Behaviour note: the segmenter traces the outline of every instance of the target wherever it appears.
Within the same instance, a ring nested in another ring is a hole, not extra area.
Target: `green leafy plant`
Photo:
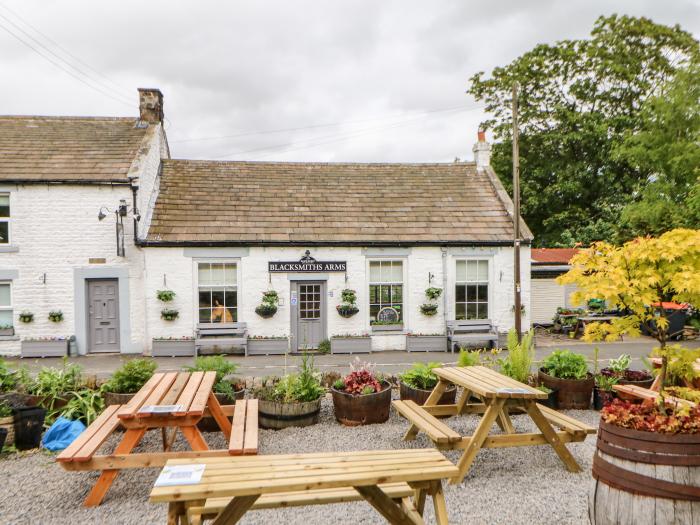
[[[304,354],[301,361],[299,372],[295,374],[288,374],[282,377],[274,386],[261,388],[254,391],[254,395],[260,399],[285,403],[291,403],[310,402],[318,400],[324,392],[323,388],[320,381],[320,375],[314,366],[312,357],[308,354]]]
[[[26,311],[22,311],[19,315],[19,320],[23,323],[30,323],[33,321],[34,315],[32,312]]]
[[[62,368],[46,367],[42,368],[38,373],[35,379],[27,385],[27,389],[30,394],[52,398],[63,396],[72,391],[78,390],[82,384],[82,366],[73,363],[69,363],[67,358],[63,357]]]
[[[273,290],[270,290],[263,292],[263,295],[261,304],[255,308],[255,313],[264,318],[268,318],[272,317],[276,313],[278,308],[277,305],[279,301],[278,293]]]
[[[663,351],[659,348],[655,348],[652,352],[652,356],[659,357],[663,355],[667,356],[666,384],[681,384],[685,382],[690,383],[699,376],[695,369],[696,360],[700,358],[700,349],[691,349],[683,347],[679,344],[667,345]],[[653,372],[658,375],[661,369],[655,369]]]
[[[342,303],[336,306],[338,313],[343,317],[348,318],[354,315],[360,311],[356,304],[356,294],[355,290],[349,289],[344,289],[341,293]]]
[[[700,390],[698,390],[686,387],[668,387],[664,389],[664,393],[670,396],[689,401],[696,403],[700,403]]]
[[[622,374],[629,368],[631,361],[631,356],[626,354],[622,354],[616,359],[610,359],[607,369],[608,368],[617,374]]]
[[[464,348],[460,349],[457,362],[457,366],[461,367],[472,366],[476,366],[481,364],[481,352],[478,350],[471,350]]]
[[[318,347],[318,351],[323,354],[329,354],[331,351],[331,344],[329,339],[324,339],[319,343]]]
[[[13,414],[13,410],[11,406],[6,402],[4,401],[0,401],[0,418],[7,418],[12,416]]]
[[[165,289],[167,290],[159,290],[156,292],[156,296],[159,301],[164,302],[171,302],[174,298],[176,294],[174,291]]]
[[[223,355],[214,355],[212,356],[200,356],[196,358],[193,366],[184,367],[185,371],[194,372],[200,371],[205,372],[216,372],[215,387],[215,391],[219,384],[223,381],[224,377],[235,373],[238,369],[238,365],[232,361],[228,361]],[[223,389],[227,387],[219,387]]]
[[[523,334],[519,343],[515,329],[511,329],[508,334],[508,342],[507,340],[508,356],[497,361],[500,366],[503,373],[519,382],[526,383],[530,375],[532,363],[534,359],[535,351],[533,341],[534,335],[534,331],[529,331]]]
[[[345,384],[342,378],[335,380],[332,385],[334,389],[338,390],[342,390],[345,388]]]
[[[586,378],[588,373],[588,368],[584,355],[576,354],[568,350],[556,350],[544,359],[542,367],[548,375],[562,379],[571,379],[578,380]]]
[[[613,386],[619,382],[619,377],[614,376],[597,375],[595,378],[595,383],[596,387],[600,390],[609,391],[613,391]]]
[[[538,385],[540,386],[536,386],[535,388],[547,394],[551,394],[553,391],[552,389],[548,387],[543,385]]]
[[[122,365],[102,387],[103,391],[124,394],[130,394],[138,392],[143,386],[153,375],[157,367],[157,363],[152,359],[131,359]]]
[[[49,311],[48,318],[49,320],[56,323],[60,322],[63,320],[64,316],[63,312],[59,310]]]
[[[167,321],[172,321],[178,318],[179,316],[179,311],[175,309],[163,309],[161,312],[161,318]]]
[[[47,415],[46,422],[49,424],[55,420],[58,414],[72,420],[79,420],[88,426],[93,422],[104,409],[104,401],[101,391],[95,390],[84,389],[70,392],[70,400],[64,408],[50,411]]]
[[[7,364],[4,360],[0,358],[0,392],[8,392],[16,390],[20,384],[20,376],[18,371],[14,371],[9,368]]]
[[[427,298],[431,300],[435,300],[439,298],[441,295],[443,290],[440,288],[434,287],[430,287],[425,290],[425,294]]]
[[[411,369],[399,375],[399,379],[408,386],[415,389],[428,390],[434,388],[438,381],[437,376],[431,371],[435,368],[442,366],[442,364],[438,362],[431,362],[427,363],[414,363]]]
[[[433,303],[424,303],[420,305],[420,312],[427,316],[433,316],[437,314],[438,309],[438,305]]]

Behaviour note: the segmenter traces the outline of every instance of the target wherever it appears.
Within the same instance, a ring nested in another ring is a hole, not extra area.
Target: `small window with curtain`
[[[460,260],[456,262],[455,320],[488,319],[488,274],[488,260]]]
[[[238,321],[237,288],[237,265],[233,263],[221,263],[199,262],[198,267],[198,319],[200,323],[232,323]]]
[[[10,195],[6,193],[0,193],[0,244],[9,244],[10,240]]]
[[[0,282],[0,329],[3,329],[13,327],[13,315],[11,283],[7,282]]]
[[[377,324],[377,315],[383,308],[390,307],[396,310],[399,317],[398,322],[403,322],[402,310],[403,310],[403,261],[381,261],[370,261],[369,297],[370,317],[371,324]]]

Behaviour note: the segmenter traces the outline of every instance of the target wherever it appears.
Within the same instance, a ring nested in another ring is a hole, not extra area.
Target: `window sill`
[[[19,252],[19,246],[15,245],[0,245],[0,253],[14,253]]]
[[[396,324],[378,325],[371,325],[371,332],[403,332],[404,326],[400,322]]]

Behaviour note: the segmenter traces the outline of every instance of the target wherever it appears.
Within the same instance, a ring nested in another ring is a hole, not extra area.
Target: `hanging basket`
[[[19,320],[23,323],[30,323],[33,321],[34,315],[33,313],[29,312],[21,312],[19,315]]]
[[[172,321],[178,318],[179,316],[179,311],[171,309],[165,309],[161,311],[161,318],[167,321]]]
[[[423,314],[427,316],[433,316],[437,314],[438,309],[438,305],[436,304],[431,304],[427,303],[422,305],[421,304],[420,309]]]
[[[340,316],[345,318],[349,318],[353,316],[359,312],[358,306],[351,304],[344,304],[346,303],[335,306]]]
[[[62,311],[50,311],[48,315],[48,319],[53,322],[56,323],[63,321],[64,315]]]
[[[277,311],[277,306],[272,304],[264,303],[255,308],[256,314],[263,318],[270,318],[274,316]]]

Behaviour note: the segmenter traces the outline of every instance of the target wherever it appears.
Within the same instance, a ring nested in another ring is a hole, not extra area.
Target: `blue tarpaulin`
[[[72,421],[63,417],[59,417],[46,432],[43,437],[42,442],[43,447],[51,451],[58,451],[66,448],[86,429],[85,425],[79,421]]]

